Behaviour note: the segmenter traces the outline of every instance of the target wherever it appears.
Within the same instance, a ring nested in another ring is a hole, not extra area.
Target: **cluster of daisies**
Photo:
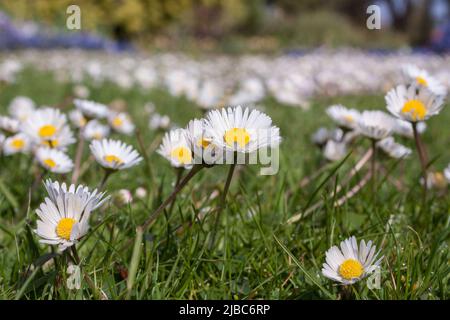
[[[157,152],[168,160],[173,167],[190,169],[194,164],[203,164],[210,165],[228,163],[232,164],[234,153],[253,153],[263,148],[275,148],[280,144],[281,140],[278,127],[272,125],[271,118],[258,110],[238,107],[209,111],[203,119],[192,119],[185,128],[179,128],[171,130],[164,135],[162,143]]]
[[[403,71],[406,82],[390,90],[385,96],[386,107],[390,114],[380,111],[366,111],[360,112],[354,109],[349,109],[341,105],[330,106],[327,110],[327,114],[337,123],[339,128],[331,130],[321,128],[312,137],[313,142],[322,148],[324,156],[331,161],[342,159],[357,136],[363,136],[368,138],[373,142],[373,146],[382,150],[389,156],[398,159],[408,157],[413,151],[393,139],[395,134],[416,140],[419,156],[424,157],[424,146],[419,136],[426,128],[425,121],[440,112],[444,105],[444,100],[447,94],[445,87],[436,79],[425,71],[413,66],[406,66]],[[326,252],[326,261],[323,265],[322,274],[328,278],[346,285],[354,283],[363,278],[380,266],[381,258],[377,259],[376,247],[370,241],[366,244],[363,239],[358,246],[355,236],[341,242],[340,247],[334,246]],[[437,184],[438,176],[434,173],[427,177],[425,188]],[[444,175],[450,183],[450,166],[444,170]],[[422,163],[424,169],[429,163]]]
[[[69,124],[68,117],[59,109],[45,106],[37,108],[32,100],[26,97],[16,97],[9,106],[9,116],[0,116],[1,144],[1,151],[4,156],[9,156],[20,153],[32,155],[36,161],[48,172],[59,174],[66,174],[74,170],[74,162],[68,154],[68,147],[77,142],[74,132]],[[128,135],[132,134],[135,127],[127,113],[113,111],[105,105],[91,101],[75,99],[74,104],[76,108],[69,113],[69,118],[74,127],[79,131],[79,140],[92,141],[90,146],[93,156],[103,167],[114,170],[126,168],[137,164],[141,159],[136,151],[130,146],[116,140],[106,139],[111,130]],[[100,123],[104,119],[106,124]]]

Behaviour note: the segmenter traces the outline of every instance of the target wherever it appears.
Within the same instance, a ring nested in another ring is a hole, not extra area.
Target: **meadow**
[[[386,111],[384,93],[313,98],[308,110],[285,106],[269,97],[258,103],[280,129],[281,136],[279,173],[271,176],[261,176],[257,165],[238,166],[230,187],[214,241],[212,241],[216,216],[211,209],[218,205],[227,175],[228,166],[215,166],[199,173],[178,196],[172,208],[168,208],[143,234],[141,242],[137,240],[137,229],[170,193],[179,173],[155,151],[163,134],[148,128],[149,115],[143,106],[151,100],[159,113],[168,115],[178,126],[183,127],[194,117],[202,117],[202,111],[191,101],[157,88],[145,91],[136,88],[124,89],[108,81],[100,86],[86,81],[84,85],[91,91],[89,99],[108,104],[118,99],[123,101],[138,130],[133,136],[111,135],[134,146],[144,158],[140,165],[114,174],[106,183],[105,191],[112,196],[112,200],[92,214],[90,232],[76,244],[82,263],[81,273],[88,275],[92,283],[82,280],[79,291],[67,288],[67,256],[40,242],[33,231],[36,227],[36,209],[47,194],[41,182],[30,194],[38,169],[29,156],[19,154],[0,158],[0,299],[343,299],[449,299],[449,262],[450,202],[447,185],[429,190],[426,200],[422,199],[421,171],[413,139],[398,140],[413,150],[411,157],[402,160],[378,157],[385,170],[378,172],[374,185],[367,184],[356,194],[337,206],[333,205],[362,179],[369,168],[368,163],[346,183],[350,171],[370,147],[369,141],[358,139],[344,160],[328,163],[320,173],[315,174],[325,163],[321,152],[311,141],[311,135],[321,126],[334,127],[325,110],[329,105],[339,103],[359,110],[376,109]],[[382,254],[380,287],[369,288],[365,279],[343,290],[343,286],[324,277],[321,272],[326,250],[353,235],[359,239],[372,240]],[[22,95],[32,98],[38,105],[62,106],[64,112],[74,108],[71,103],[64,103],[72,89],[72,84],[57,82],[51,73],[26,68],[13,84],[2,84],[0,95],[0,112],[5,115],[7,106],[14,97]],[[430,155],[433,170],[442,172],[450,161],[450,107],[447,103],[440,114],[428,120],[423,140]],[[79,182],[92,188],[98,187],[103,172],[85,149]],[[116,194],[121,188],[130,190],[134,199],[128,203],[118,200]],[[69,176],[46,173],[45,178],[70,182]],[[137,188],[145,188],[147,195],[136,196]],[[305,214],[295,221],[289,219],[301,213]],[[74,145],[68,151],[72,155],[76,152]],[[305,177],[313,177],[308,184]]]

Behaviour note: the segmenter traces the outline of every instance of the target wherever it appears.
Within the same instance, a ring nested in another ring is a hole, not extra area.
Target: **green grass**
[[[123,188],[133,191],[139,186],[149,190],[148,199],[141,200],[136,197],[130,206],[120,207],[113,203],[92,213],[90,233],[77,246],[84,270],[110,299],[320,299],[339,298],[343,288],[323,277],[320,272],[326,250],[352,234],[359,239],[372,240],[382,249],[381,289],[369,289],[364,280],[353,286],[352,297],[356,299],[448,299],[450,207],[448,190],[431,192],[424,207],[421,202],[420,169],[416,153],[402,163],[388,159],[383,160],[385,167],[392,171],[391,176],[402,181],[405,187],[400,192],[382,174],[378,175],[376,193],[368,186],[340,207],[334,207],[331,193],[369,146],[365,141],[359,141],[351,155],[341,164],[335,164],[304,188],[298,188],[299,181],[321,167],[321,154],[310,142],[310,134],[321,125],[333,126],[323,111],[330,103],[341,103],[358,108],[385,108],[382,94],[371,96],[354,96],[316,99],[308,111],[281,106],[271,99],[265,100],[266,111],[280,128],[283,140],[280,152],[280,171],[275,176],[260,176],[257,166],[239,167],[232,182],[225,209],[222,214],[215,246],[209,247],[215,216],[209,213],[200,221],[194,219],[201,210],[213,209],[218,205],[220,197],[210,198],[211,194],[223,188],[228,168],[224,166],[207,169],[194,178],[178,197],[172,213],[166,212],[142,236],[143,242],[136,241],[136,229],[170,193],[177,173],[156,152],[150,155],[148,163],[113,175],[106,186],[110,195]],[[43,186],[28,199],[28,192],[36,168],[27,156],[0,158],[0,299],[92,299],[94,294],[84,280],[80,291],[69,291],[65,285],[65,255],[54,256],[50,247],[38,243],[37,236],[33,234],[36,218],[34,210],[45,197]],[[146,127],[148,118],[142,107],[147,101],[153,101],[159,112],[169,115],[178,125],[183,126],[192,118],[201,116],[199,109],[184,99],[175,99],[160,89],[146,92],[135,89],[124,91],[109,83],[97,88],[88,82],[92,99],[108,103],[114,99],[123,99],[141,132],[146,148],[158,137]],[[26,70],[14,85],[2,86],[0,94],[0,105],[4,114],[8,102],[16,95],[28,95],[39,104],[53,105],[62,101],[72,87],[55,82],[50,75]],[[449,161],[448,146],[450,142],[450,106],[430,121],[424,139],[430,153],[435,160],[434,167],[442,170]],[[101,171],[94,162],[80,179],[82,183],[95,188],[101,178]],[[325,203],[308,216],[293,224],[288,224],[287,219],[321,200]],[[139,147],[135,137],[114,136]],[[185,223],[192,223],[182,234],[175,232],[176,228]],[[47,175],[55,179],[69,181],[67,177]],[[363,176],[362,172],[352,180],[352,185]],[[29,212],[24,212],[28,201],[32,202]],[[413,148],[413,141],[402,141]],[[84,159],[88,158],[87,148]]]

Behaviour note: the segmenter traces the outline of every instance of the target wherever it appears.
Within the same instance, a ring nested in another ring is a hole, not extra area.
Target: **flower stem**
[[[162,213],[164,209],[165,208],[173,201],[174,201],[177,195],[187,184],[203,167],[204,169],[204,165],[194,165],[194,166],[188,173],[180,182],[174,189],[170,196],[160,205],[144,223],[141,227],[144,230],[152,224]]]
[[[93,281],[89,276],[88,274],[83,272],[84,273],[84,277],[91,290],[93,295],[95,299],[98,299],[99,298],[99,294],[98,290],[95,285]],[[81,261],[80,259],[77,251],[75,245],[73,245],[72,247],[71,245],[72,256],[74,261],[80,268],[83,271],[81,268]]]
[[[424,184],[423,199],[425,201],[426,201],[428,185],[427,180],[427,166],[428,162],[426,154],[424,148],[424,146],[420,138],[420,136],[417,129],[417,123],[413,121],[412,125],[414,137],[418,154],[419,154],[419,158],[421,165]]]
[[[83,155],[85,138],[84,140],[83,128],[80,128],[79,133],[79,139],[76,152],[74,170],[72,175],[71,182],[72,184],[76,184],[78,180],[80,173],[80,169],[82,157]]]
[[[214,224],[214,228],[213,231],[209,248],[211,249],[214,244],[220,219],[220,216],[225,206],[226,202],[226,198],[231,182],[236,165],[236,155],[233,162],[230,166],[226,182],[222,194],[216,216]]]
[[[375,195],[376,189],[376,163],[377,151],[376,140],[374,139],[372,139],[372,151],[371,168],[371,172],[372,194]]]
[[[109,177],[113,172],[112,170],[105,169],[103,178],[98,187],[99,188],[97,188],[99,192],[103,190]]]

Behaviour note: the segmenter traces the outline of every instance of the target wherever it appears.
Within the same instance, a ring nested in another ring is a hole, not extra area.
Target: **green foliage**
[[[398,162],[386,159],[385,166],[392,169],[392,178],[401,180],[405,187],[400,191],[381,174],[376,196],[367,187],[340,207],[333,207],[334,199],[329,196],[369,145],[362,141],[341,167],[328,169],[307,187],[299,188],[299,181],[319,169],[321,156],[309,141],[310,134],[321,125],[330,126],[330,120],[325,116],[324,109],[329,103],[339,103],[358,108],[384,108],[383,96],[378,95],[316,99],[308,111],[282,106],[271,99],[265,100],[266,111],[280,128],[283,139],[280,154],[280,172],[274,176],[258,176],[258,167],[250,166],[238,168],[221,219],[216,245],[212,249],[208,246],[215,217],[212,211],[218,204],[218,198],[209,199],[212,193],[222,189],[227,170],[226,166],[207,169],[193,180],[177,199],[173,211],[167,212],[144,234],[142,246],[135,245],[136,229],[169,193],[176,174],[166,161],[154,152],[150,154],[149,163],[113,175],[107,186],[108,194],[124,187],[133,191],[138,187],[146,187],[150,193],[146,199],[135,198],[131,206],[110,205],[93,213],[90,233],[78,245],[85,272],[95,279],[98,287],[111,299],[231,299],[325,299],[339,296],[342,288],[322,276],[320,272],[326,250],[350,235],[374,241],[385,257],[382,262],[381,289],[369,289],[363,280],[354,286],[352,296],[357,299],[448,299],[450,207],[450,198],[433,191],[425,207],[421,207],[419,178],[420,170],[415,154],[400,170]],[[5,182],[0,192],[0,299],[88,299],[94,296],[84,280],[80,291],[69,291],[64,284],[66,257],[59,255],[55,259],[49,246],[40,244],[31,230],[35,227],[35,209],[44,198],[45,193],[42,187],[32,196],[29,214],[14,209],[14,202],[8,201],[11,195],[22,205],[28,201],[27,190],[33,180],[30,159],[24,156],[1,158],[1,179]],[[111,84],[99,87],[87,82],[94,100],[107,103],[119,97],[127,102],[128,110],[142,133],[144,143],[147,148],[158,138],[158,134],[147,129],[147,121],[141,106],[152,100],[160,113],[167,114],[182,127],[193,117],[201,117],[201,111],[183,98],[174,98],[161,90],[142,92],[135,88],[125,91]],[[0,94],[0,106],[6,106],[15,95],[28,95],[39,104],[54,105],[63,100],[69,87],[56,82],[50,75],[27,70],[14,85],[7,86]],[[446,106],[441,114],[428,122],[428,129],[424,137],[431,154],[439,157],[434,166],[441,168],[448,163],[450,106]],[[89,168],[81,177],[82,183],[94,188],[101,177],[101,170],[88,158],[86,149],[85,160]],[[286,224],[287,219],[319,200],[325,201],[310,215],[293,224]],[[137,146],[135,137],[115,136]],[[206,213],[203,219],[195,219],[201,210]],[[187,226],[183,232],[175,232],[179,226]],[[147,164],[152,168],[154,179],[150,175]],[[412,141],[402,141],[413,148]],[[60,181],[62,176],[52,176]],[[8,188],[10,196],[2,189]]]

